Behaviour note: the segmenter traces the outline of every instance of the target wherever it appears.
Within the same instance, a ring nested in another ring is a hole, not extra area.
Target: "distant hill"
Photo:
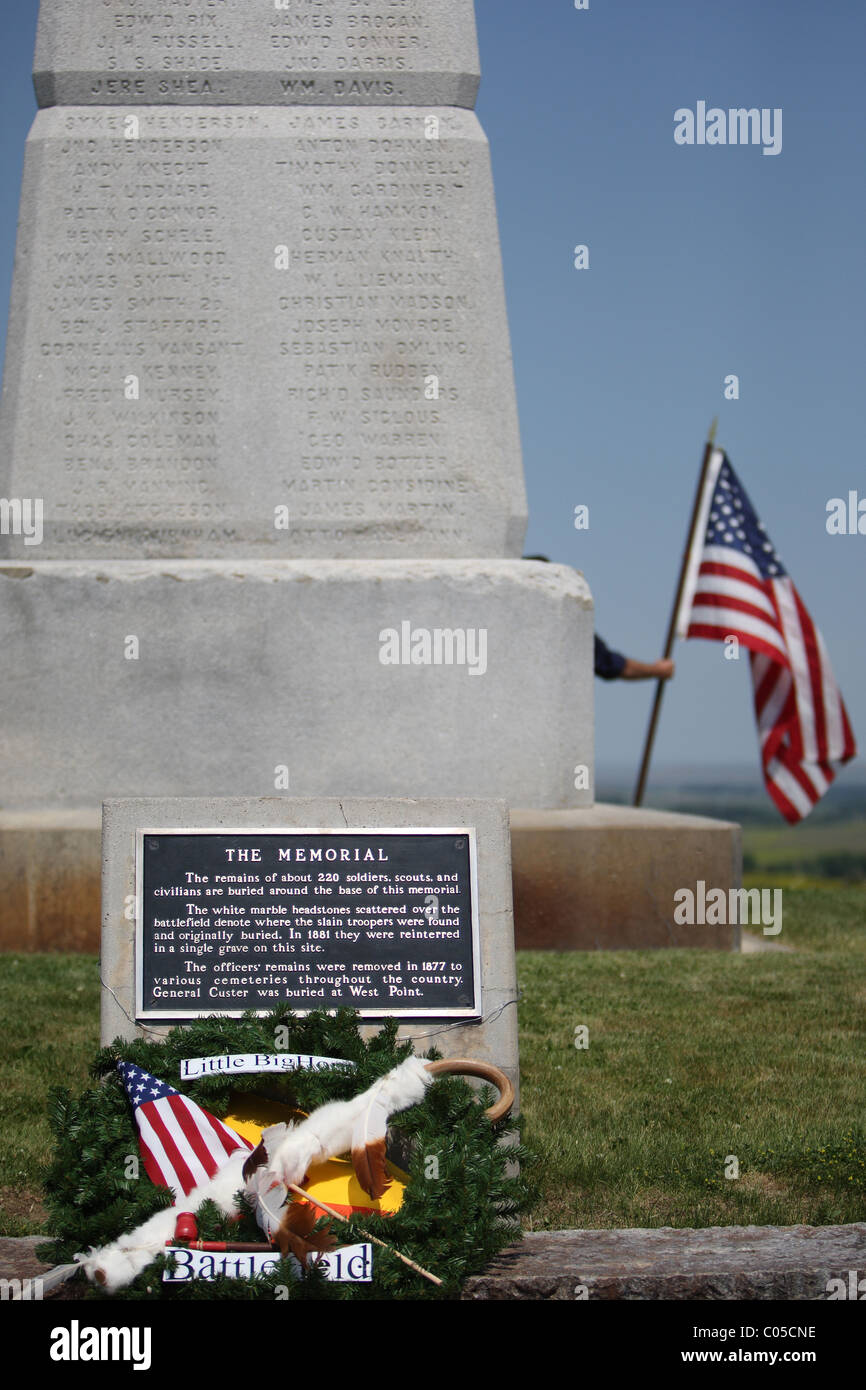
[[[668,766],[652,770],[644,803],[647,807],[733,820],[745,826],[767,826],[787,828],[769,798],[757,768],[693,767]],[[866,817],[866,778],[857,764],[848,769],[842,769],[833,785],[803,824],[815,825],[846,822]],[[624,769],[601,769],[597,770],[596,800],[631,805],[635,774]],[[794,834],[800,827],[789,827]]]

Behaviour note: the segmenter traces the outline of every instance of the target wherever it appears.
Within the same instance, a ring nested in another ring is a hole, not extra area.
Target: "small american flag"
[[[118,1068],[138,1126],[140,1146],[147,1174],[156,1185],[169,1187],[178,1199],[212,1178],[234,1151],[253,1148],[249,1142],[212,1115],[165,1083],[130,1063],[118,1062]]]
[[[677,623],[677,635],[724,641],[735,635],[749,650],[764,777],[769,794],[784,818],[793,824],[807,815],[835,778],[833,763],[845,763],[857,754],[854,737],[821,634],[814,625],[764,528],[723,450],[712,451],[694,534],[704,538],[692,548]]]

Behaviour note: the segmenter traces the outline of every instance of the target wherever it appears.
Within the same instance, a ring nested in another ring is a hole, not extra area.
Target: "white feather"
[[[281,1142],[277,1143],[272,1157],[268,1143],[269,1171],[273,1178],[281,1182],[301,1184],[312,1164],[346,1152],[351,1148],[353,1131],[374,1105],[377,1115],[382,1107],[386,1116],[407,1108],[421,1100],[432,1078],[421,1059],[410,1057],[388,1073],[365,1092],[351,1100],[332,1102],[319,1108],[303,1122],[290,1128]]]
[[[235,1152],[212,1179],[196,1188],[169,1208],[161,1210],[133,1231],[125,1234],[109,1246],[89,1250],[86,1255],[76,1257],[81,1263],[89,1280],[100,1284],[110,1293],[129,1285],[162,1251],[173,1238],[178,1214],[182,1212],[195,1212],[208,1200],[213,1201],[226,1216],[235,1213],[235,1194],[244,1187],[242,1169],[250,1150],[243,1149]]]

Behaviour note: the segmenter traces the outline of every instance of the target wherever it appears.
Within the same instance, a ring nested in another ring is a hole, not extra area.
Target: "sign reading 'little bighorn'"
[[[363,832],[273,830],[213,831],[142,830],[137,837],[137,1018],[185,1019],[215,1013],[267,1012],[283,1003],[300,1013],[315,1008],[354,1007],[363,1017],[393,1014],[471,1017],[480,1014],[475,838],[473,829],[382,829]]]

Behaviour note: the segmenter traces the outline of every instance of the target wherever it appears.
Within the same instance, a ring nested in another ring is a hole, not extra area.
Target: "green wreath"
[[[279,1008],[267,1017],[211,1018],[174,1029],[160,1042],[118,1040],[98,1053],[90,1069],[97,1083],[75,1100],[66,1088],[52,1090],[50,1117],[55,1143],[53,1159],[45,1174],[46,1198],[57,1239],[47,1258],[66,1263],[91,1246],[107,1245],[174,1201],[171,1192],[150,1182],[141,1166],[128,1161],[139,1152],[137,1128],[117,1070],[117,1061],[129,1061],[176,1087],[221,1119],[231,1111],[230,1096],[255,1091],[308,1112],[327,1101],[350,1099],[413,1053],[411,1042],[397,1042],[397,1022],[386,1019],[374,1038],[363,1040],[354,1011],[314,1012],[302,1018]],[[520,1141],[520,1121],[512,1118],[493,1123],[484,1114],[485,1099],[460,1078],[447,1075],[432,1082],[423,1101],[398,1115],[399,1130],[408,1142],[406,1168],[411,1178],[399,1213],[344,1222],[334,1231],[341,1244],[362,1243],[365,1229],[439,1276],[441,1289],[420,1278],[388,1252],[375,1245],[371,1284],[331,1283],[313,1268],[300,1277],[293,1262],[283,1259],[271,1273],[255,1278],[163,1283],[166,1257],[161,1256],[126,1289],[110,1297],[140,1300],[235,1299],[410,1299],[458,1297],[463,1281],[521,1235],[518,1218],[535,1196],[527,1175],[535,1161]],[[330,1069],[226,1076],[223,1072],[180,1083],[179,1068],[183,1058],[228,1053],[273,1053],[276,1028],[288,1029],[288,1042],[279,1050],[342,1058],[355,1064],[352,1070]],[[244,1208],[241,1224],[229,1225],[214,1205],[206,1204],[197,1214],[200,1237],[207,1240],[262,1240],[251,1207]],[[81,1298],[109,1298],[78,1274],[68,1293]]]

